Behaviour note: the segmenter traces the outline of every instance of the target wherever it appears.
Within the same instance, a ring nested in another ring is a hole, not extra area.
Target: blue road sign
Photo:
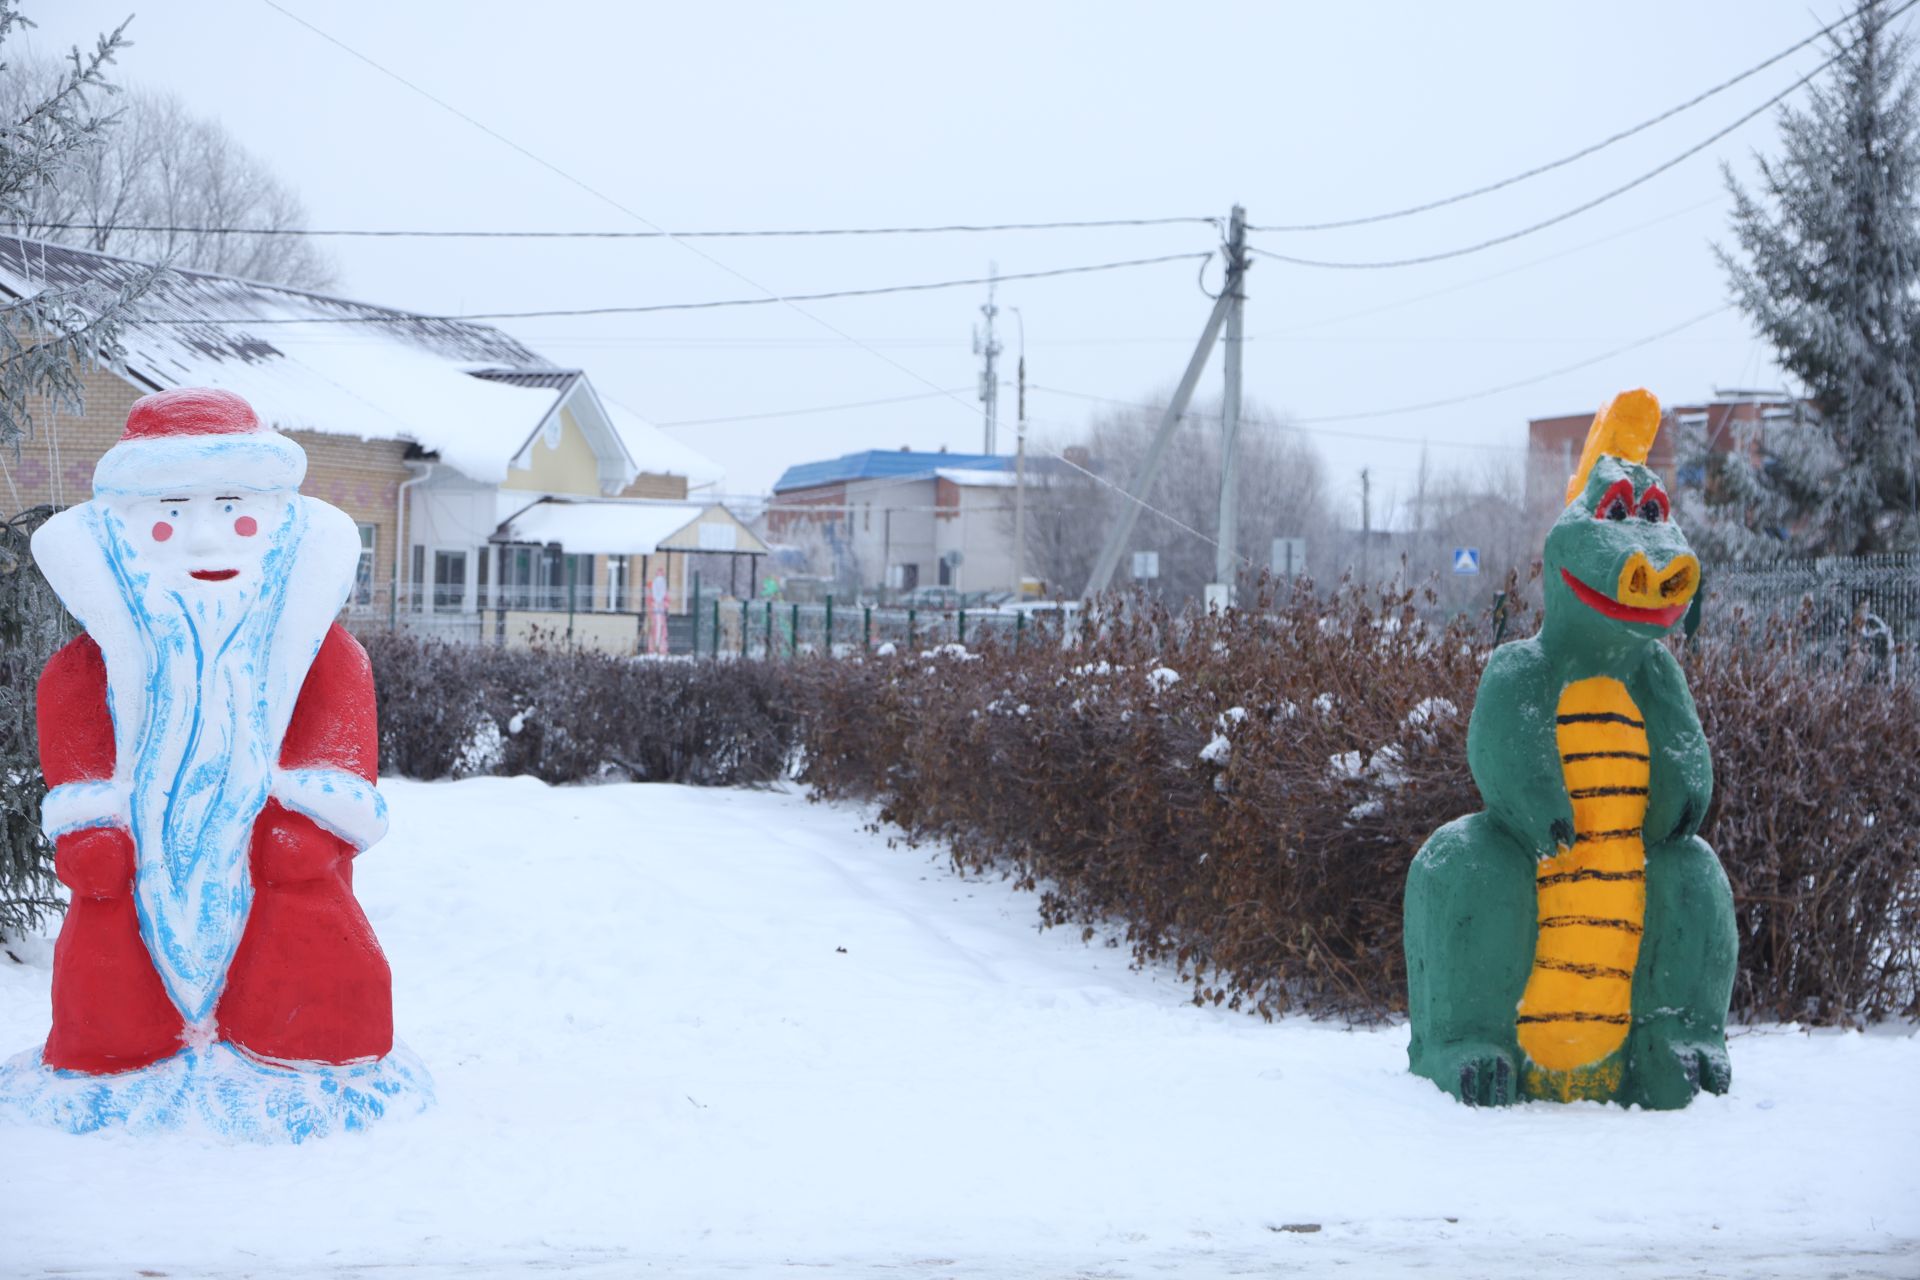
[[[1461,575],[1474,575],[1480,573],[1480,556],[1479,549],[1475,547],[1460,547],[1453,551],[1453,573]]]

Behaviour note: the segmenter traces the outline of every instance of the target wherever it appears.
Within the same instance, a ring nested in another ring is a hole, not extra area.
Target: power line
[[[74,222],[34,223],[36,229],[49,230],[229,236],[367,238],[575,240],[656,240],[891,236],[926,234],[959,234],[1218,224],[1217,217],[1177,217],[840,228],[722,229],[622,231],[606,230],[497,230],[240,227]]]
[[[408,324],[423,321],[467,321],[644,314],[795,303],[929,291],[986,284],[991,277],[970,278],[810,293],[672,303],[446,314],[396,312],[371,315],[267,318],[195,317],[128,321],[139,325],[176,326],[216,323],[246,327],[270,325],[342,325],[396,323]],[[1207,251],[998,275],[998,281],[1043,279],[1202,259],[1212,255]],[[846,336],[847,340],[901,368],[867,344]],[[949,394],[929,381],[941,394]]]
[[[544,168],[669,240],[777,301],[918,382],[949,397],[972,417],[973,407],[932,380],[797,305],[798,299],[786,298],[683,239],[673,235],[629,207],[512,140],[285,8],[278,0],[260,0],[265,5],[433,103]],[[1057,452],[1059,460],[1211,545],[1215,541],[1167,513]]]
[[[972,388],[964,388],[956,390],[943,389],[910,395],[870,400],[757,413],[686,420],[656,422],[652,425],[664,428],[675,428],[756,421],[905,403],[949,396]]]
[[[1655,333],[1589,358],[1526,378],[1458,396],[1386,409],[1303,418],[1298,420],[1303,425],[1353,421],[1393,416],[1462,404],[1538,383],[1597,364],[1651,344],[1732,309],[1733,304],[1726,303]]]
[[[1252,253],[1293,265],[1336,270],[1371,270],[1421,265],[1461,257],[1519,239],[1571,219],[1640,186],[1708,148],[1797,92],[1841,57],[1845,50],[1828,58],[1785,89],[1694,146],[1633,179],[1575,207],[1515,231],[1447,251],[1399,259],[1371,261],[1341,261],[1301,258],[1250,245]],[[1885,18],[1889,23],[1920,1],[1907,0]]]
[[[1830,64],[1831,60],[1701,142],[1654,168],[1596,197],[1553,216],[1501,235],[1450,250],[1405,258],[1370,261],[1345,261],[1312,259],[1279,253],[1256,246],[1251,249],[1256,254],[1293,265],[1325,269],[1350,270],[1386,269],[1428,264],[1465,256],[1520,239],[1572,219],[1640,186],[1704,150],[1767,111],[1801,88]]]
[[[1398,219],[1445,207],[1497,191],[1568,165],[1651,128],[1702,103],[1790,56],[1856,18],[1869,5],[1864,5],[1761,62],[1661,113],[1565,156],[1489,184],[1450,196],[1387,212],[1324,222],[1250,227],[1251,232],[1307,232],[1348,228]]]
[[[1341,431],[1299,426],[1290,421],[1280,421],[1269,424],[1280,430],[1304,435],[1401,445],[1430,446],[1499,453],[1527,453],[1527,447],[1521,446],[1449,440],[1434,440],[1427,437],[1374,433]],[[1067,397],[1156,412],[1164,409],[1164,405],[1154,405],[1029,384],[1028,391],[1042,391]],[[1085,424],[1047,417],[1030,417],[1030,423],[1079,430]],[[1186,418],[1197,416],[1190,411]]]
[[[1344,439],[1360,439],[1399,444],[1416,444],[1507,451],[1516,447],[1400,436],[1319,429],[1328,424],[1396,416],[1468,403],[1535,384],[1594,365],[1651,344],[1732,309],[1730,302],[1699,314],[1670,327],[1586,359],[1522,379],[1468,393],[1425,402],[1382,409],[1290,419],[1277,424],[1283,429]],[[1158,412],[1165,406],[1107,397],[1030,383],[1028,389],[1079,399]]]
[[[1707,199],[1595,239],[1505,268],[1437,289],[1358,310],[1320,318],[1267,337],[1284,339],[1306,331],[1367,317],[1469,289],[1609,243],[1724,201],[1725,193],[1719,193]]]

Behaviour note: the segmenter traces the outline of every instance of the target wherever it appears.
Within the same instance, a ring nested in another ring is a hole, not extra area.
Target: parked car
[[[902,593],[895,602],[898,607],[922,610],[948,610],[960,607],[963,594],[951,586],[922,585]]]
[[[895,603],[898,607],[925,610],[953,611],[962,609],[971,610],[990,610],[1012,601],[1014,595],[1006,590],[963,592],[951,586],[922,585],[902,594]]]

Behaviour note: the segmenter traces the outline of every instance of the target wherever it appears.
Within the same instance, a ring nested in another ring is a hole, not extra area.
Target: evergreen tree
[[[0,304],[0,447],[16,448],[32,432],[35,412],[82,411],[80,370],[118,358],[120,321],[128,304],[151,283],[156,272],[148,272],[117,292],[86,286],[51,288]],[[90,56],[74,49],[60,74],[0,120],[0,226],[23,223],[34,201],[69,173],[76,161],[102,142],[115,119],[94,109],[97,101],[114,90],[104,73],[125,41],[123,27],[99,38]],[[31,26],[14,0],[0,0],[0,47],[17,27]],[[0,77],[11,70],[0,53]]]
[[[1760,160],[1758,192],[1750,193],[1726,170],[1740,255],[1717,249],[1739,303],[1810,401],[1810,410],[1725,453],[1711,453],[1696,433],[1692,461],[1706,467],[1710,507],[1693,513],[1707,550],[1749,555],[1763,548],[1825,554],[1857,554],[1920,544],[1920,441],[1915,416],[1920,390],[1920,303],[1914,292],[1920,267],[1920,211],[1916,211],[1916,184],[1920,177],[1920,98],[1907,37],[1890,31],[1887,4],[1869,0],[1834,37],[1837,48],[1828,77],[1813,86],[1805,110],[1782,109],[1782,157]]]
[[[70,631],[66,614],[30,559],[27,538],[45,510],[14,520],[0,519],[0,940],[26,932],[57,908],[51,851],[40,830],[40,806],[44,793],[35,733],[34,690],[39,670]],[[50,288],[0,304],[0,449],[14,449],[32,431],[35,413],[82,410],[80,373],[87,365],[115,358],[120,317],[133,298],[153,281],[150,271],[116,293],[76,287]],[[0,225],[15,222],[36,194],[60,181],[75,160],[97,144],[114,121],[92,109],[96,99],[111,89],[103,73],[124,41],[121,29],[101,38],[89,57],[75,50],[58,78],[16,112],[0,116]],[[0,46],[17,27],[29,25],[13,0],[0,0]],[[0,77],[9,71],[0,59]]]

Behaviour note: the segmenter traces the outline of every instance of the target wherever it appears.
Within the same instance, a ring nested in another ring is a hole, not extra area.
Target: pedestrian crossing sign
[[[1480,573],[1480,556],[1479,549],[1475,547],[1462,547],[1454,549],[1453,558],[1453,573],[1461,575],[1474,575]]]

